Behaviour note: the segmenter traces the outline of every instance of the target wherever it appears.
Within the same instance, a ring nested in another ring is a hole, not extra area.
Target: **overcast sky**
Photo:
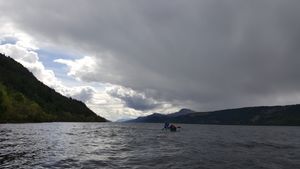
[[[168,113],[175,111],[181,108],[188,108],[201,111],[247,106],[289,104],[300,103],[300,1],[288,0],[181,0],[124,0],[120,1],[86,0],[28,0],[24,1],[10,0],[0,0],[0,51],[10,55],[31,70],[42,81],[65,95],[82,100],[95,112],[111,120],[140,116],[155,112]]]

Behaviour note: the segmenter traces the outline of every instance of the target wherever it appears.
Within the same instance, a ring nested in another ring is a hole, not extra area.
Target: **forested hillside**
[[[63,96],[36,79],[33,74],[20,64],[11,58],[0,53],[0,122],[35,122],[58,121],[96,121],[103,122],[107,120],[97,115],[87,107],[85,104],[77,100]]]

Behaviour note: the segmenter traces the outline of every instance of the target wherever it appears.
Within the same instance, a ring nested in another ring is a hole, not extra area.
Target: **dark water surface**
[[[38,124],[0,124],[0,168],[201,168],[227,168],[233,169],[258,168],[279,169],[283,168],[292,169],[300,168],[300,127],[250,126],[226,126],[204,125],[181,125],[182,129],[178,132],[161,131],[162,124],[133,124],[111,123],[40,123]]]

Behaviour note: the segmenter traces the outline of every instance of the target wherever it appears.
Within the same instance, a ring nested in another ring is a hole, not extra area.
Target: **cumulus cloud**
[[[96,62],[98,61],[89,56],[86,56],[82,58],[74,61],[63,59],[57,59],[53,61],[55,62],[67,65],[69,67],[69,71],[68,75],[74,77],[79,79],[77,80],[79,80],[85,77],[86,74],[89,74],[94,73],[97,66]]]
[[[92,99],[88,102],[87,103],[88,107],[97,112],[101,113],[102,116],[106,117],[110,120],[115,120],[125,118],[135,118],[144,114],[145,112],[140,111],[130,108],[127,107],[120,99],[116,98],[113,97],[108,94],[106,90],[96,90],[98,91],[94,94]],[[110,88],[112,87],[107,87]]]
[[[171,2],[166,0],[158,1],[123,1],[119,2],[107,1],[81,1],[77,0],[55,1],[56,0],[42,1],[35,0],[23,2],[12,0],[8,1],[0,1],[0,15],[18,28],[32,35],[40,42],[46,41],[51,44],[64,47],[82,52],[86,57],[71,60],[61,59],[55,61],[68,66],[70,75],[82,81],[108,83],[124,86],[155,100],[184,105],[188,102],[192,109],[201,110],[243,106],[299,103],[300,85],[298,66],[300,62],[299,49],[300,38],[299,34],[300,22],[298,18],[300,2],[291,0],[281,1],[267,0],[263,1],[257,0],[251,1],[241,0],[221,1],[217,0],[187,1],[176,0]],[[129,103],[132,97],[114,95],[132,107],[135,107],[135,99]]]
[[[94,111],[98,114],[108,119],[112,120],[116,120],[122,118],[134,118],[142,115],[145,113],[131,106],[128,107],[126,103],[129,102],[123,102],[119,97],[115,97],[110,94],[114,91],[123,91],[117,94],[123,94],[128,93],[126,89],[119,86],[118,87],[111,85],[104,85],[104,87],[97,87],[82,85],[78,82],[74,82],[72,86],[65,84],[63,80],[58,79],[53,71],[46,68],[42,62],[40,61],[38,53],[30,47],[26,47],[22,45],[22,41],[16,37],[10,36],[4,36],[0,37],[4,42],[8,42],[7,37],[12,39],[17,43],[8,43],[0,44],[0,52],[5,54],[11,57],[20,63],[31,71],[35,76],[38,79],[47,85],[64,95],[84,102]],[[96,65],[92,57],[87,56],[80,59],[73,61],[61,59],[53,60],[55,62],[67,65],[70,69],[68,75],[73,77],[79,80],[77,75],[78,71],[87,72],[85,71],[93,70]],[[165,106],[164,113],[167,109],[165,108],[171,108],[171,106]],[[140,97],[144,100],[147,98],[136,95],[134,95]],[[139,100],[131,102],[137,104]],[[129,91],[136,94],[137,93],[132,90]],[[144,101],[145,102],[143,106],[148,102]],[[153,104],[151,108],[154,108]]]
[[[171,113],[179,110],[180,108],[179,106],[164,102],[160,102],[156,100],[149,98],[145,98],[143,93],[139,93],[131,89],[120,86],[112,85],[107,85],[104,90],[96,89],[96,92],[91,100],[86,104],[96,112],[100,112],[105,117],[109,117],[110,120],[127,119],[152,114],[153,112],[166,113]]]
[[[160,106],[160,105],[158,102],[151,98],[147,98],[143,93],[137,93],[136,91],[122,87],[115,87],[107,92],[113,97],[121,99],[125,103],[127,107],[132,108],[136,110],[140,110],[143,111],[148,110],[152,110]]]
[[[66,65],[68,68],[68,75],[73,77],[79,80],[90,82],[112,83],[117,83],[122,81],[122,77],[118,74],[120,73],[114,73],[117,71],[123,72],[118,67],[114,67],[113,60],[113,56],[108,52],[104,52],[102,53],[98,53],[97,56],[85,56],[81,58],[72,60],[66,59],[58,59],[54,60],[54,62]],[[102,58],[105,58],[106,62],[102,62]],[[112,71],[108,72],[109,69],[112,69]]]
[[[36,52],[29,49],[21,45],[23,44],[18,42],[15,44],[8,44],[0,45],[0,52],[6,54],[6,55],[11,57],[22,64],[23,65],[27,68],[41,81],[54,88],[62,84],[56,79],[56,78],[53,71],[51,70],[46,69],[43,64],[39,60],[38,54]]]
[[[66,95],[76,99],[79,100],[80,100],[86,103],[91,100],[96,92],[94,88],[90,86],[81,86],[79,87],[74,87],[70,89],[72,90],[66,91],[65,90]]]
[[[17,40],[16,44],[11,44],[9,43],[0,45],[0,53],[4,53],[6,55],[11,57],[20,63],[33,73],[36,78],[54,89],[58,92],[68,97],[72,97],[73,98],[84,102],[90,106],[94,111],[100,115],[105,115],[105,117],[111,120],[115,120],[119,117],[111,116],[109,112],[115,113],[113,112],[117,110],[111,109],[108,111],[107,107],[102,107],[95,109],[95,108],[101,99],[112,100],[108,95],[103,98],[98,98],[95,96],[100,94],[98,93],[103,93],[105,89],[101,90],[97,90],[91,86],[85,86],[78,84],[74,86],[67,85],[62,81],[57,78],[52,70],[47,69],[39,59],[38,53],[32,50],[32,48],[27,47],[27,48],[22,45],[21,40],[16,38],[15,36],[16,42]],[[119,104],[121,103],[116,101],[112,104]],[[105,114],[101,114],[104,110]],[[6,39],[3,36],[2,39]]]

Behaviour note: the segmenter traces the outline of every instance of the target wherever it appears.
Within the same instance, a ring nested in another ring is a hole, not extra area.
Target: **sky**
[[[104,0],[29,0],[25,1],[17,0],[0,0],[0,52],[12,57],[33,72],[38,79],[66,96],[75,98],[82,101],[96,113],[110,120],[138,117],[156,112],[161,113],[169,113],[177,111],[182,108],[188,108],[198,111],[206,111],[239,107],[266,105],[280,105],[300,103],[300,46],[300,1],[288,0],[171,0],[124,0],[120,1]]]

